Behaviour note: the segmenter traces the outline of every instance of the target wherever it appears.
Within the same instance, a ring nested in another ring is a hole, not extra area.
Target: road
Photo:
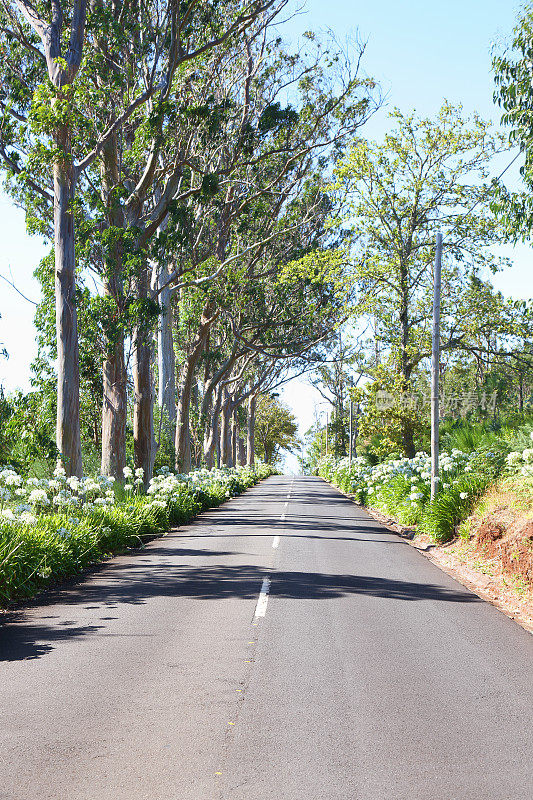
[[[318,478],[273,476],[241,496],[164,538],[152,541],[143,551],[110,560],[87,579],[5,618],[0,637],[0,800],[500,800],[530,800],[533,796],[533,636],[464,588],[393,533],[388,531]]]

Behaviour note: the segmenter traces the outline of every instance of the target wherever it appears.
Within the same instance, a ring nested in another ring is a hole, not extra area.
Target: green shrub
[[[480,474],[463,475],[446,489],[441,489],[433,501],[429,502],[424,509],[420,521],[420,530],[439,543],[446,542],[454,537],[456,526],[468,516],[474,504],[491,480],[487,476]]]
[[[168,502],[136,495],[107,506],[73,509],[70,514],[42,513],[27,524],[20,520],[10,521],[0,519],[0,604],[5,604],[17,598],[28,598],[55,582],[78,574],[92,564],[114,553],[141,546],[147,538],[164,534],[172,527],[188,522],[203,509],[219,505],[230,496],[238,494],[272,473],[271,468],[259,464],[255,470],[240,469],[233,474],[226,470],[224,478],[212,481],[207,473],[204,489],[184,482],[174,487]]]

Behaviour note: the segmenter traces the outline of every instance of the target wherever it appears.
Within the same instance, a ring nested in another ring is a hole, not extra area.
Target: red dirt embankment
[[[501,567],[504,572],[517,576],[527,584],[533,586],[533,520],[520,517],[513,516],[507,508],[500,507],[484,517],[474,537],[477,549],[491,558],[497,558],[501,563]]]

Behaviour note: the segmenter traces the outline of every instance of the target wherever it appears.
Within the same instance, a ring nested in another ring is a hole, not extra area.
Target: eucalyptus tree
[[[189,355],[182,364],[181,388],[192,386],[191,377],[218,313],[216,308],[232,306],[241,285],[258,286],[262,282],[274,279],[281,263],[309,251],[323,236],[328,204],[320,174],[324,168],[326,155],[337,148],[363,124],[375,106],[372,96],[374,82],[358,77],[359,49],[354,63],[344,62],[336,82],[326,69],[341,58],[313,45],[308,56],[290,56],[280,48],[279,41],[244,35],[242,57],[235,59],[225,82],[217,84],[217,101],[224,111],[214,144],[219,161],[216,175],[211,172],[214,192],[209,207],[203,206],[201,214],[192,214],[197,231],[184,249],[183,261],[212,267],[212,289],[204,289],[208,278],[202,270],[196,278],[186,277],[185,287],[202,286],[206,294],[199,315],[197,329],[189,341]],[[212,421],[216,425],[223,396],[214,397],[216,387],[231,371],[234,365],[250,348],[241,335],[241,342],[235,339],[206,382],[202,406],[204,420],[213,410]],[[179,464],[188,462],[182,451],[187,446],[188,418],[177,418],[176,457]],[[216,439],[212,425],[206,425],[205,458],[211,464]],[[183,264],[179,264],[166,283],[183,284]],[[289,86],[297,101],[295,106],[282,106],[281,101]],[[188,414],[189,399],[180,395],[179,412]],[[233,332],[238,332],[242,323],[242,314]],[[224,333],[221,341],[228,343],[228,335]],[[195,197],[188,202],[194,206]]]
[[[273,465],[277,463],[283,450],[294,450],[302,445],[297,435],[298,427],[296,419],[287,406],[274,397],[267,395],[262,395],[259,400],[257,410],[256,435],[258,453],[266,463]]]
[[[348,236],[352,254],[352,275],[358,286],[357,313],[374,321],[384,356],[376,372],[400,394],[409,390],[414,371],[431,352],[431,304],[436,231],[443,230],[444,239],[442,291],[443,331],[442,350],[453,349],[461,344],[471,323],[471,310],[465,303],[465,289],[471,279],[484,271],[497,269],[500,262],[490,248],[500,240],[499,223],[490,210],[486,183],[492,157],[504,147],[501,137],[493,135],[489,125],[476,116],[470,121],[462,118],[459,110],[445,102],[436,119],[419,119],[413,114],[405,116],[396,111],[390,116],[396,127],[378,144],[356,139],[347,155],[340,159],[335,170],[336,180],[332,189],[342,210],[335,222]],[[406,413],[401,421],[403,445],[406,454],[414,455],[412,418]]]
[[[80,197],[93,187],[95,162],[106,165],[107,192],[112,198],[111,206],[121,205],[120,186],[108,179],[128,161],[123,151],[139,145],[142,139],[149,146],[142,180],[130,183],[127,198],[134,194],[136,209],[144,203],[143,193],[151,182],[162,144],[157,120],[170,97],[174,78],[179,66],[200,56],[240,31],[275,1],[225,4],[223,9],[216,3],[204,4],[194,0],[186,4],[173,0],[131,6],[120,2],[109,6],[77,0],[69,5],[53,0],[50,10],[42,2],[34,5],[26,0],[2,0],[0,31],[2,50],[2,80],[0,150],[12,194],[26,209],[31,228],[54,236],[58,370],[57,443],[68,473],[82,474],[79,422],[79,378],[76,294],[75,210]],[[114,386],[113,367],[105,383]]]
[[[533,125],[532,121],[533,103],[533,89],[531,77],[533,69],[533,9],[527,5],[522,11],[515,27],[510,45],[500,52],[495,52],[493,60],[494,77],[496,86],[494,99],[503,111],[502,122],[509,130],[509,144],[519,148],[525,160],[519,171],[525,188],[519,191],[508,191],[502,182],[496,191],[493,206],[501,218],[506,238],[511,242],[530,241],[533,227]]]
[[[247,27],[254,23],[258,32],[285,4],[285,0],[267,0],[245,4],[236,2],[208,8],[208,12],[190,16],[188,47],[194,42],[196,47],[186,56],[183,47],[180,69],[166,79],[161,92],[153,95],[138,113],[133,134],[126,130],[110,159],[103,153],[101,165],[103,195],[111,214],[107,222],[113,247],[119,249],[119,256],[110,255],[119,282],[131,271],[130,294],[137,317],[133,324],[134,430],[135,463],[144,469],[146,481],[151,475],[155,453],[153,422],[153,392],[151,368],[152,330],[158,296],[164,296],[169,281],[161,280],[161,264],[167,269],[166,261],[173,259],[172,247],[188,236],[185,230],[188,221],[186,199],[196,196],[200,203],[211,195],[212,152],[205,153],[205,141],[217,126],[218,105],[212,96],[211,87],[227,60],[227,55]],[[119,357],[117,365],[123,381],[125,373]],[[180,264],[174,272],[181,275],[184,267]],[[117,415],[123,429],[124,413]],[[108,453],[116,452],[111,440]],[[168,296],[165,311],[170,318]],[[111,390],[120,383],[111,381]]]

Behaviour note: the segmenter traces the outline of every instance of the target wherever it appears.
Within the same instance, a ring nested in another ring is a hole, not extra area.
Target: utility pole
[[[352,447],[353,447],[352,443],[353,439],[352,418],[352,401],[350,398],[349,405],[349,466],[351,469],[352,459]]]
[[[330,413],[326,412],[326,442],[325,440],[326,448],[326,457],[328,454],[328,428],[329,414]]]
[[[442,236],[439,231],[436,238],[436,249],[434,277],[432,347],[431,382],[431,499],[435,499],[439,474],[439,375],[440,353],[440,305],[441,283]]]

